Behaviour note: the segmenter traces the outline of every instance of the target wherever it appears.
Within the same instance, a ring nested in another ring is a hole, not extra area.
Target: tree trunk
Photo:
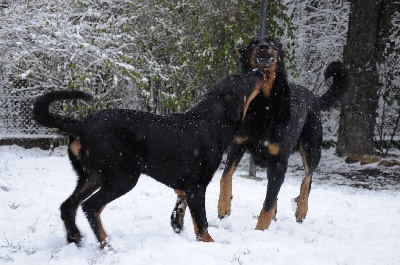
[[[376,51],[379,29],[379,17],[380,15],[378,11],[379,1],[373,0],[350,0],[350,8],[349,23],[347,37],[347,43],[344,49],[344,62],[348,66],[352,80],[352,85],[343,102],[340,117],[337,153],[342,155],[347,154],[369,155],[374,153],[374,137],[375,115],[378,104],[378,74],[376,64]]]

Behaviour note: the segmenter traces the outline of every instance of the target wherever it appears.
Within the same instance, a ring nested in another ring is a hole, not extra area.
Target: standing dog
[[[289,157],[293,149],[298,149],[302,157],[305,173],[300,190],[300,194],[295,200],[297,207],[295,214],[296,222],[302,222],[306,216],[308,209],[308,198],[311,187],[313,173],[320,162],[322,138],[322,128],[320,116],[320,111],[329,109],[338,102],[348,89],[349,85],[349,75],[342,62],[331,62],[325,72],[325,79],[333,77],[333,83],[326,93],[317,99],[311,92],[303,87],[288,83],[284,62],[284,52],[281,44],[271,37],[267,37],[264,42],[254,39],[244,48],[237,50],[236,54],[240,59],[245,73],[257,69],[261,69],[266,72],[262,86],[256,86],[245,104],[243,121],[229,149],[226,166],[220,181],[220,194],[218,204],[218,214],[220,218],[230,215],[232,194],[232,176],[245,151],[249,151],[253,157],[256,165],[266,168],[268,180],[267,193],[255,229],[262,230],[268,229],[272,219],[275,219],[277,208],[277,197],[285,176]]]
[[[90,100],[91,96],[79,91],[66,91],[50,92],[36,99],[33,109],[33,119],[43,126],[54,128],[69,135],[68,154],[74,169],[79,177],[77,185],[73,193],[61,206],[61,217],[64,222],[67,234],[67,242],[80,244],[82,237],[75,223],[76,209],[82,204],[82,208],[102,248],[106,246],[108,240],[100,219],[100,214],[106,205],[131,190],[137,183],[139,176],[143,173],[168,186],[185,192],[188,196],[187,203],[190,209],[197,239],[207,242],[213,241],[207,230],[208,226],[205,207],[205,195],[206,189],[221,161],[223,154],[231,142],[242,120],[243,108],[247,97],[264,78],[259,70],[244,76],[234,75],[226,78],[205,95],[204,99],[188,112],[163,116],[140,111],[121,109],[104,110],[93,113],[79,120],[50,113],[49,105],[54,101],[79,99]]]
[[[298,149],[301,154],[306,175],[301,185],[300,194],[295,200],[297,207],[295,214],[297,222],[302,222],[306,216],[308,209],[308,198],[311,187],[312,175],[319,163],[321,154],[322,130],[320,115],[320,110],[329,110],[339,101],[348,89],[350,82],[349,75],[343,64],[339,61],[330,63],[325,72],[325,79],[333,77],[333,83],[325,94],[318,98],[313,95],[310,91],[298,85],[288,83],[284,63],[285,54],[280,43],[271,37],[266,37],[265,41],[254,39],[245,47],[234,51],[234,56],[238,57],[242,64],[243,74],[247,74],[257,69],[263,71],[265,78],[260,84],[256,85],[245,104],[243,121],[232,143],[228,149],[227,163],[220,181],[220,194],[218,204],[218,217],[223,218],[231,213],[232,186],[232,176],[246,149],[251,153],[257,165],[267,169],[268,183],[267,194],[255,229],[263,230],[268,229],[272,219],[275,219],[277,208],[277,197],[285,175],[289,156],[294,149]],[[185,191],[176,190],[178,196],[176,204],[171,216],[171,224],[176,232],[180,232],[183,226],[184,214],[187,204]]]

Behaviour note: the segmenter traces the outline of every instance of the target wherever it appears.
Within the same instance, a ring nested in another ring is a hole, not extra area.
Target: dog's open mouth
[[[275,59],[273,56],[269,56],[267,57],[260,57],[256,58],[256,62],[259,70],[264,70],[262,71],[268,70],[272,62],[273,63]]]

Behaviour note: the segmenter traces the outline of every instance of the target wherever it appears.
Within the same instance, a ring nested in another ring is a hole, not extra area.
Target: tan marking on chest
[[[236,137],[235,140],[236,143],[240,145],[246,142],[247,140],[248,142],[248,138],[246,137]]]
[[[268,74],[264,80],[264,84],[263,85],[262,90],[265,96],[268,97],[272,94],[271,93],[273,87],[274,81],[276,77],[277,59],[277,53],[274,49],[270,48],[270,52],[273,56],[274,57],[274,61],[272,62],[271,63],[269,67]]]
[[[80,154],[80,150],[82,146],[81,147],[80,141],[81,140],[77,139],[73,141],[69,144],[69,148],[74,156],[76,156],[79,160]]]
[[[279,145],[274,143],[268,145],[268,150],[271,155],[278,155],[280,150]]]

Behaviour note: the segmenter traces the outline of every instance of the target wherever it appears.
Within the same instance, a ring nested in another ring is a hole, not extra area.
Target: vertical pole
[[[256,178],[256,166],[254,162],[254,160],[252,156],[250,156],[249,167],[249,177],[252,178]]]
[[[260,40],[263,40],[266,35],[266,22],[268,10],[268,0],[260,0],[262,1],[261,5],[260,14],[259,34],[258,35]]]

